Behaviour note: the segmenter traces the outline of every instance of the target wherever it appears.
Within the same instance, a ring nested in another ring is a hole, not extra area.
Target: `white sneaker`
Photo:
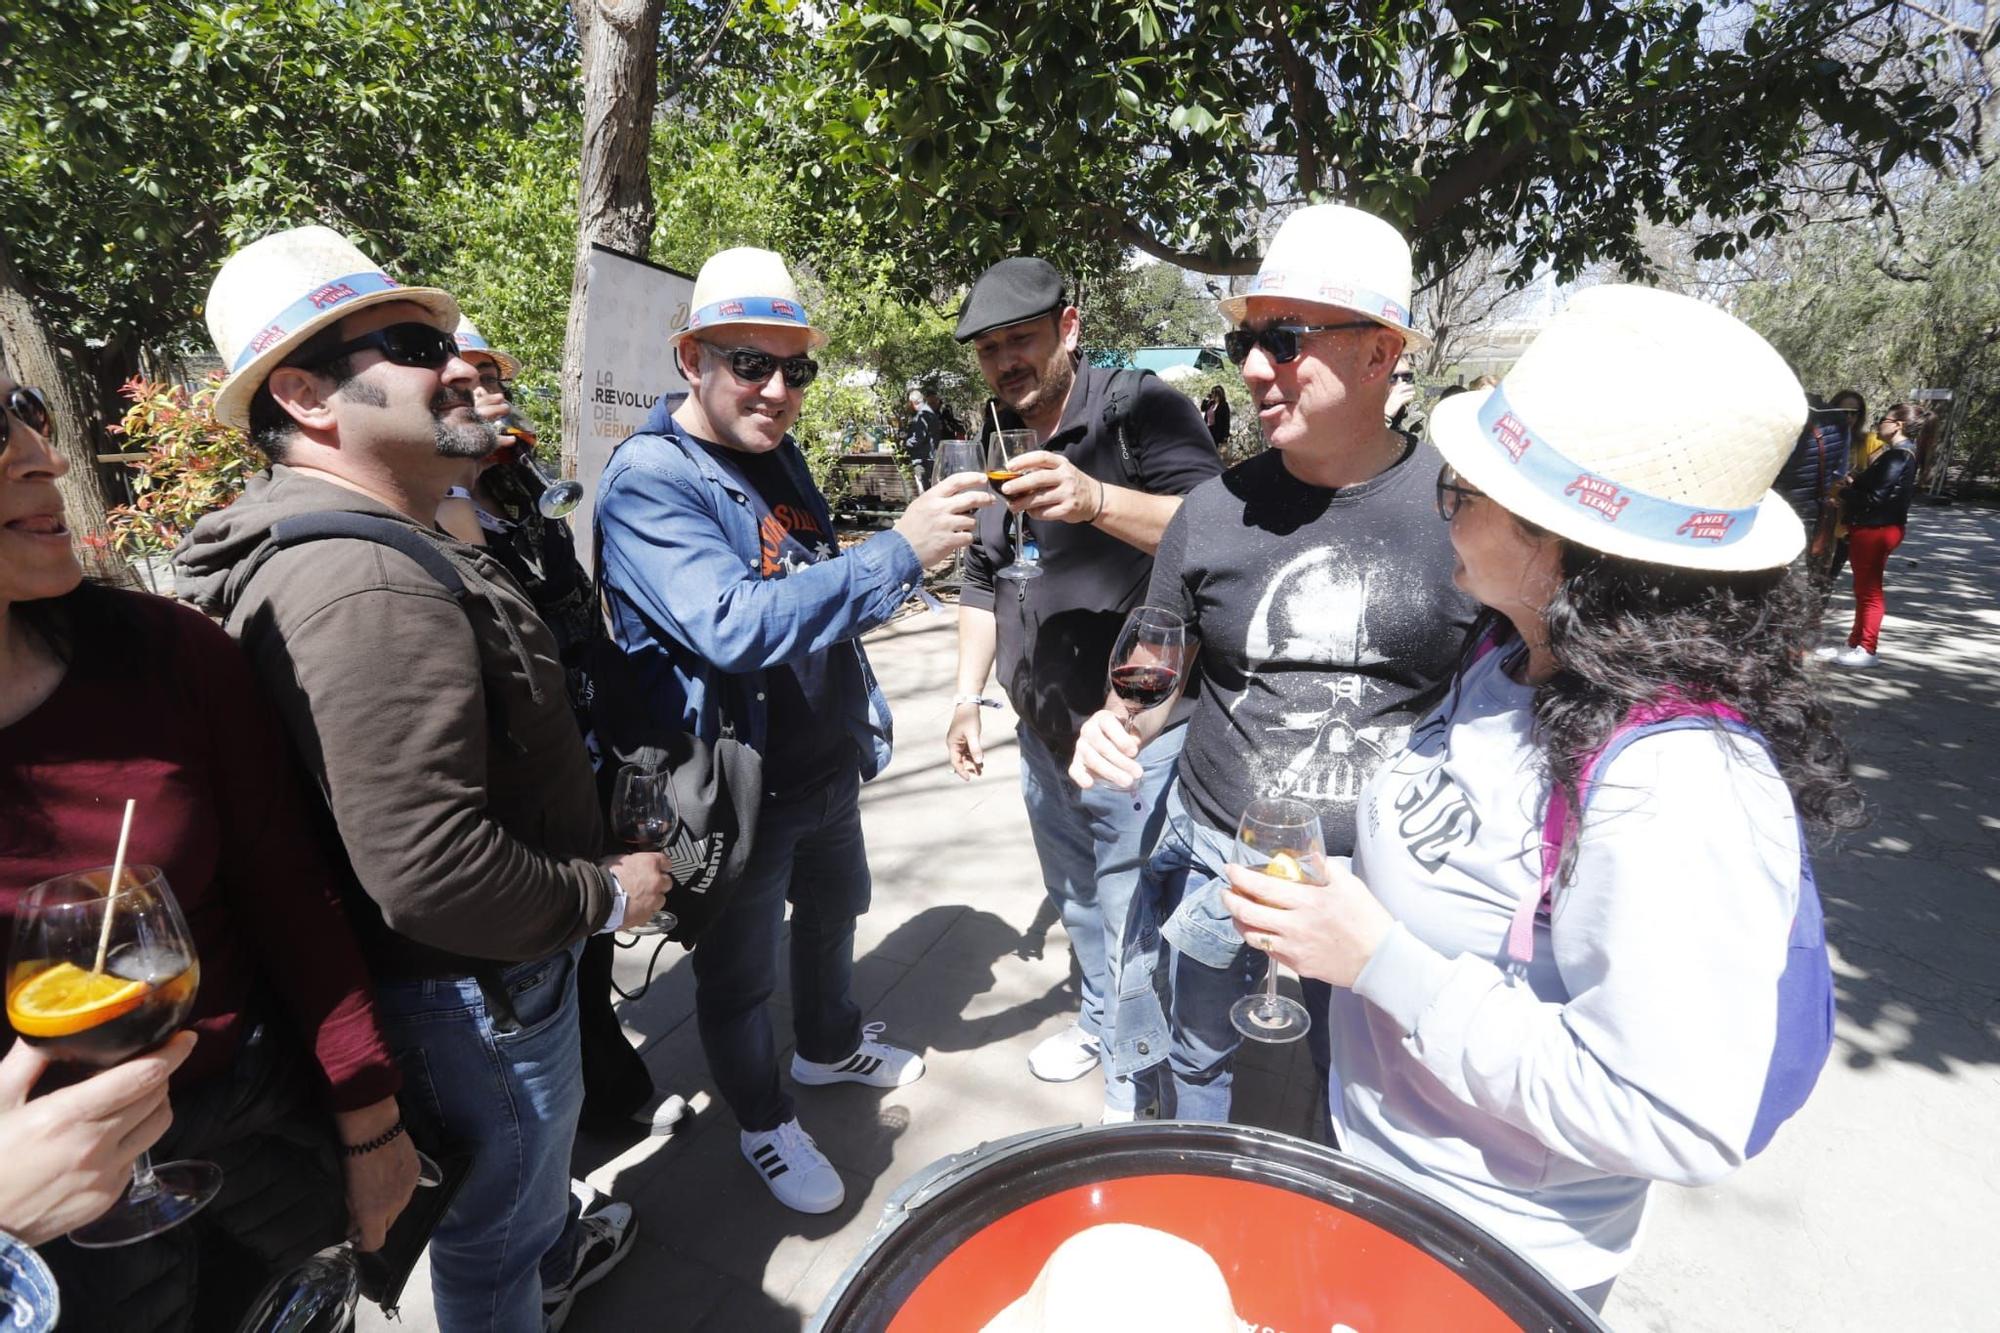
[[[1138,1118],[1135,1108],[1106,1106],[1103,1110],[1100,1119],[1100,1125],[1108,1125],[1132,1123]]]
[[[545,1318],[548,1329],[560,1331],[568,1317],[577,1294],[601,1280],[627,1256],[638,1231],[631,1204],[606,1199],[581,1181],[572,1181],[573,1192],[579,1184],[599,1202],[577,1222],[580,1230],[572,1273],[567,1281],[544,1289],[543,1300]]]
[[[1028,1062],[1031,1073],[1040,1080],[1057,1083],[1072,1081],[1095,1069],[1100,1064],[1101,1050],[1098,1038],[1083,1031],[1078,1024],[1073,1023],[1041,1042],[1029,1053]]]
[[[740,1132],[740,1144],[743,1155],[755,1167],[779,1202],[790,1209],[810,1214],[823,1214],[838,1208],[844,1201],[844,1182],[795,1117],[770,1131],[758,1133]]]
[[[1840,666],[1850,668],[1868,668],[1876,665],[1877,655],[1863,647],[1851,647],[1840,653],[1833,660]]]
[[[885,1029],[885,1023],[878,1022],[865,1025],[860,1045],[852,1055],[838,1062],[824,1063],[807,1060],[794,1052],[791,1069],[794,1080],[806,1085],[823,1085],[844,1082],[854,1082],[880,1088],[895,1088],[913,1083],[923,1076],[925,1068],[922,1058],[916,1053],[884,1044],[877,1040]]]
[[[1826,661],[1832,661],[1838,658],[1846,649],[1840,646],[1829,645],[1819,647],[1814,650],[1813,655],[1817,660]]]
[[[678,1094],[671,1094],[656,1103],[651,1102],[631,1114],[629,1118],[633,1123],[646,1127],[650,1135],[671,1135],[689,1111],[687,1100]]]

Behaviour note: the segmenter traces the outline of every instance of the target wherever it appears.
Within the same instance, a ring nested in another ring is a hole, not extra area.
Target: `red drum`
[[[928,1168],[891,1198],[877,1232],[821,1308],[811,1328],[828,1333],[974,1333],[1027,1290],[1059,1243],[1087,1227],[1120,1221],[1176,1234],[1207,1251],[1228,1281],[1236,1314],[1253,1333],[1325,1333],[1342,1323],[1361,1333],[1424,1330],[1481,1333],[1486,1330],[1590,1331],[1604,1325],[1541,1269],[1428,1195],[1334,1151],[1294,1137],[1241,1126],[1167,1122],[1033,1132],[947,1158]]]

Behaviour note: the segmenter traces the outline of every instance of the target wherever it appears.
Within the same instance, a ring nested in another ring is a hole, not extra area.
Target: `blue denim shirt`
[[[36,1252],[13,1236],[0,1231],[0,1326],[18,1333],[43,1333],[54,1328],[59,1312],[58,1290],[52,1274]]]
[[[664,400],[642,430],[617,446],[599,482],[595,511],[601,582],[609,603],[612,633],[665,719],[710,742],[731,731],[763,754],[768,732],[765,672],[817,652],[852,651],[859,657],[861,689],[841,701],[843,720],[859,751],[863,780],[877,776],[891,756],[892,728],[889,708],[857,639],[889,618],[920,585],[922,570],[914,551],[900,535],[888,531],[780,580],[761,577],[761,545],[746,480],[727,461],[694,440],[667,412]],[[778,449],[799,492],[827,531],[833,531],[831,513],[789,436]]]

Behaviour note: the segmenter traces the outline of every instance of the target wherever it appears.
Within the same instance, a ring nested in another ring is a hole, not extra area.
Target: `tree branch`
[[[1307,116],[1307,95],[1317,87],[1307,76],[1303,62],[1284,25],[1281,0],[1266,0],[1267,30],[1285,78],[1298,147],[1298,181],[1300,190],[1308,195],[1319,188],[1320,178],[1317,154]]]
[[[675,100],[688,85],[715,57],[725,36],[729,22],[740,0],[727,0],[704,49],[694,62],[678,72],[671,83],[659,92],[657,103],[664,104]]]

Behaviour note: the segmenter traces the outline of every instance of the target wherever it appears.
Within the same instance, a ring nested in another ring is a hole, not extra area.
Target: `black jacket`
[[[1886,447],[1853,482],[1847,494],[1847,521],[1850,527],[1903,526],[1906,522],[1916,483],[1917,461],[1914,447],[1907,441],[1899,440]]]

